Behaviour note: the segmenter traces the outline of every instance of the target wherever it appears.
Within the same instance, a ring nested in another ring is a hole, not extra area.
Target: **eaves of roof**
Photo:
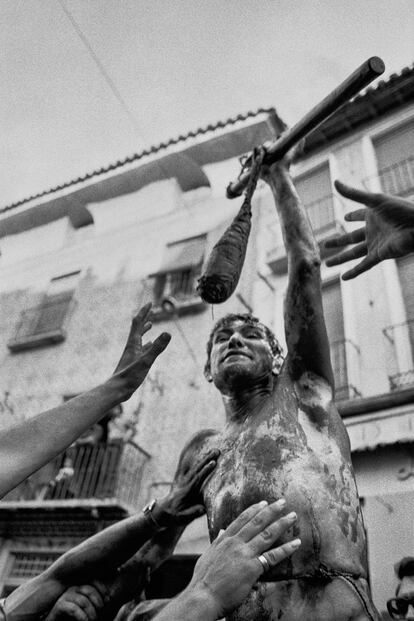
[[[168,168],[165,161],[172,148],[183,147],[182,151],[200,167],[210,162],[239,155],[259,143],[263,133],[263,141],[272,137],[272,132],[261,132],[250,136],[258,141],[249,144],[244,135],[241,140],[237,140],[237,127],[244,121],[250,121],[264,113],[268,115],[270,128],[277,129],[274,108],[262,108],[208,125],[158,144],[111,164],[34,195],[0,208],[0,215],[31,202],[45,203],[48,197],[64,193],[69,194],[77,201],[77,188],[92,184],[100,178],[104,180],[113,175],[120,175],[129,170],[136,163],[137,167],[154,166],[154,161],[161,161],[164,168]],[[399,74],[393,74],[385,81],[380,81],[375,87],[369,88],[339,110],[306,137],[303,156],[305,158],[351,132],[394,110],[414,101],[414,66],[404,68]],[[232,145],[229,152],[228,143],[221,156],[220,134],[234,127],[232,134]],[[208,185],[208,181],[200,172],[194,176],[196,186]],[[203,140],[197,145],[197,139]],[[193,166],[192,175],[196,172]],[[243,134],[244,130],[238,133]]]
[[[187,148],[185,143],[194,144],[194,139],[219,136],[221,130],[227,130],[233,126],[237,126],[244,121],[249,121],[265,113],[271,118],[275,112],[273,108],[259,108],[258,110],[252,111],[229,118],[225,121],[220,121],[181,135],[177,137],[150,147],[107,166],[98,169],[64,183],[0,208],[0,214],[13,210],[27,203],[70,189],[85,184],[101,177],[106,177],[110,174],[116,174],[121,173],[135,163],[139,166],[158,160],[171,151],[171,147],[183,145],[183,149]],[[210,161],[208,154],[204,152],[201,156],[200,166]],[[193,149],[201,153],[200,145],[195,145]],[[254,143],[246,148],[253,148]],[[243,152],[239,150],[237,156]],[[270,135],[265,138],[269,139]]]
[[[367,89],[341,108],[306,137],[303,158],[307,157],[319,150],[327,147],[337,140],[348,134],[397,109],[414,102],[414,64],[410,67],[406,67],[398,74],[393,74],[386,80],[379,81],[376,86]]]

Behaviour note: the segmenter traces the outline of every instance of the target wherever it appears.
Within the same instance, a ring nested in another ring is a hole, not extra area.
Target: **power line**
[[[139,127],[134,115],[128,106],[122,95],[100,59],[95,52],[81,28],[65,4],[63,0],[59,0],[60,5],[79,37],[85,46],[107,84],[127,115],[134,128],[140,136],[145,141],[143,134]],[[198,367],[199,362],[182,326],[178,322],[177,318],[174,314],[172,318],[177,330],[180,334],[191,357]],[[169,175],[164,169],[160,161],[156,160],[157,164],[168,179]]]
[[[146,141],[138,125],[134,115],[128,106],[126,102],[113,80],[110,76],[102,62],[97,55],[82,30],[80,26],[64,3],[64,0],[59,0],[59,4],[81,40],[87,49],[90,55],[113,94],[123,108],[134,128],[143,140]]]

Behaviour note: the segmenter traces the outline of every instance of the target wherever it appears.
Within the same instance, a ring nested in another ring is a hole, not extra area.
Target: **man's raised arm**
[[[320,271],[320,258],[319,249],[314,237],[308,217],[295,189],[289,173],[289,160],[284,160],[262,170],[262,177],[269,184],[275,199],[277,210],[280,218],[288,262],[288,287],[285,302],[285,328],[288,351],[287,361],[291,375],[295,381],[305,372],[311,372],[323,378],[334,388],[334,382],[322,305]]]

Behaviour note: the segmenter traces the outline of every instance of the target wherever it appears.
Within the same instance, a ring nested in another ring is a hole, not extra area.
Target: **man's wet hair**
[[[235,314],[231,313],[226,315],[217,321],[210,333],[206,348],[207,358],[204,370],[206,376],[210,374],[210,356],[213,344],[214,335],[217,331],[230,325],[236,321],[242,321],[248,325],[259,326],[263,328],[272,353],[275,360],[283,360],[283,349],[272,331],[256,317],[249,313],[243,314]]]

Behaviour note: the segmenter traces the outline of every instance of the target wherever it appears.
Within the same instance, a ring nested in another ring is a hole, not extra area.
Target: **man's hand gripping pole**
[[[336,111],[356,95],[384,72],[386,66],[380,57],[371,57],[366,61],[335,89],[313,108],[297,123],[291,128],[285,131],[271,146],[266,148],[266,154],[263,163],[269,165],[280,159],[295,145],[308,134],[331,116]],[[251,169],[247,168],[236,181],[229,184],[227,188],[227,198],[234,198],[241,195],[249,179]]]

